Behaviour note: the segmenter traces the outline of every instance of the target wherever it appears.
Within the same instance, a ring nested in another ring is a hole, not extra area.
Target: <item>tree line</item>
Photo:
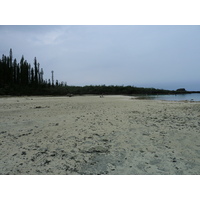
[[[16,59],[13,60],[12,51],[12,49],[10,49],[10,55],[8,56],[2,55],[2,59],[0,61],[0,85],[3,86],[8,85],[6,86],[20,85],[24,86],[26,85],[30,85],[35,86],[39,85],[43,83],[43,71],[42,67],[40,70],[40,65],[37,61],[36,56],[34,59],[34,68],[31,68],[31,66],[24,58],[24,56],[23,55],[19,63],[18,64]]]
[[[76,95],[92,94],[97,95],[105,94],[118,95],[126,95],[145,94],[149,95],[160,94],[171,94],[180,93],[180,91],[162,90],[164,89],[147,88],[131,86],[117,86],[112,85],[108,86],[104,85],[98,85],[76,86],[68,86],[66,83],[56,80],[55,85],[54,83],[53,70],[52,73],[52,80],[48,79],[48,81],[43,79],[44,72],[37,60],[35,56],[34,61],[34,65],[32,68],[30,63],[26,61],[23,55],[19,63],[18,63],[16,59],[13,59],[12,49],[10,49],[9,56],[2,55],[2,59],[0,59],[0,95],[71,95],[69,96]]]
[[[43,79],[43,77],[44,73],[43,68],[40,68],[40,64],[35,56],[34,61],[34,65],[32,68],[30,63],[28,63],[25,59],[23,55],[22,56],[19,63],[17,62],[16,57],[14,60],[13,57],[12,49],[10,49],[9,56],[5,56],[3,53],[1,60],[0,58],[0,95],[38,95],[47,94],[51,93],[50,88],[55,86],[64,85],[63,83],[59,83],[57,79],[55,84],[54,86],[53,75],[53,70],[52,73],[52,80],[48,79],[48,81]]]

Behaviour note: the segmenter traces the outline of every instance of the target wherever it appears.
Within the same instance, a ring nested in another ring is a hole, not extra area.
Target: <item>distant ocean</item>
[[[193,93],[189,94],[185,94],[169,95],[153,95],[141,96],[141,97],[149,99],[160,100],[176,101],[185,101],[183,100],[192,101],[200,101],[200,93]]]

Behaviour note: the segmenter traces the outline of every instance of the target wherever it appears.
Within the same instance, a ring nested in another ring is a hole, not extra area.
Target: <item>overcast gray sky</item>
[[[33,66],[34,57],[36,57],[44,71],[44,78],[47,79],[51,78],[51,71],[54,70],[54,78],[68,83],[68,85],[97,85],[101,84],[112,85],[132,85],[140,87],[151,87],[167,89],[175,89],[183,87],[189,90],[200,90],[200,26],[135,26],[137,25],[129,26],[124,25],[122,26],[96,26],[92,25],[88,26],[81,25],[81,26],[31,26],[0,26],[0,54],[9,55],[9,49],[12,48],[13,52],[13,56],[19,62],[22,55],[24,55],[25,59]]]

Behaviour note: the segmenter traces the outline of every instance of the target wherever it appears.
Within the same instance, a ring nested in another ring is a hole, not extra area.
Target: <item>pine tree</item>
[[[21,85],[25,85],[25,75],[24,62],[24,57],[22,54],[22,57],[20,61],[20,83]]]
[[[18,60],[14,59],[13,66],[13,78],[14,84],[17,84],[17,67],[18,63],[17,65],[17,61]]]
[[[34,70],[35,69],[31,68],[31,85],[34,85]]]
[[[41,68],[40,76],[41,82],[42,84],[43,82],[43,77],[44,71],[43,73],[43,68]]]
[[[17,77],[16,81],[17,79],[17,84],[19,85],[21,81],[20,68],[18,63],[17,68]]]
[[[51,71],[52,75],[52,86],[54,86],[54,73],[53,75],[54,71],[53,70]]]
[[[38,74],[38,83],[40,84],[41,83],[40,74],[40,64],[38,62],[38,70],[37,68]]]
[[[36,86],[38,83],[38,69],[37,60],[35,56],[34,61],[35,75],[34,73],[35,77],[35,80],[34,78],[35,84]]]
[[[31,66],[32,65],[28,64],[28,84],[32,83],[31,82]]]
[[[14,83],[14,79],[13,74],[14,72],[13,65],[12,61],[13,63],[12,59],[13,61],[12,50],[11,48],[10,50],[9,63],[9,81],[11,85]]]
[[[12,49],[10,49],[10,54],[9,59],[10,57],[9,64],[10,69],[12,66],[12,60],[13,58],[12,53]]]

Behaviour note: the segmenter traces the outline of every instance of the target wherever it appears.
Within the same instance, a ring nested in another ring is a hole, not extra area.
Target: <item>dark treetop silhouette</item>
[[[48,81],[43,79],[44,72],[37,60],[35,56],[34,61],[34,67],[31,67],[31,64],[28,63],[23,56],[18,64],[16,59],[13,60],[12,50],[11,48],[9,56],[2,55],[2,59],[0,59],[0,95],[65,95],[69,94],[72,95],[94,94],[98,95],[105,94],[114,94],[112,95],[119,94],[125,95],[144,94],[166,94],[183,93],[187,93],[187,91],[180,90],[174,91],[160,89],[150,88],[146,88],[131,86],[116,86],[112,85],[108,86],[104,85],[74,86],[68,86],[66,83],[57,81],[54,85],[54,81],[53,70],[52,73],[52,80],[48,79]]]

